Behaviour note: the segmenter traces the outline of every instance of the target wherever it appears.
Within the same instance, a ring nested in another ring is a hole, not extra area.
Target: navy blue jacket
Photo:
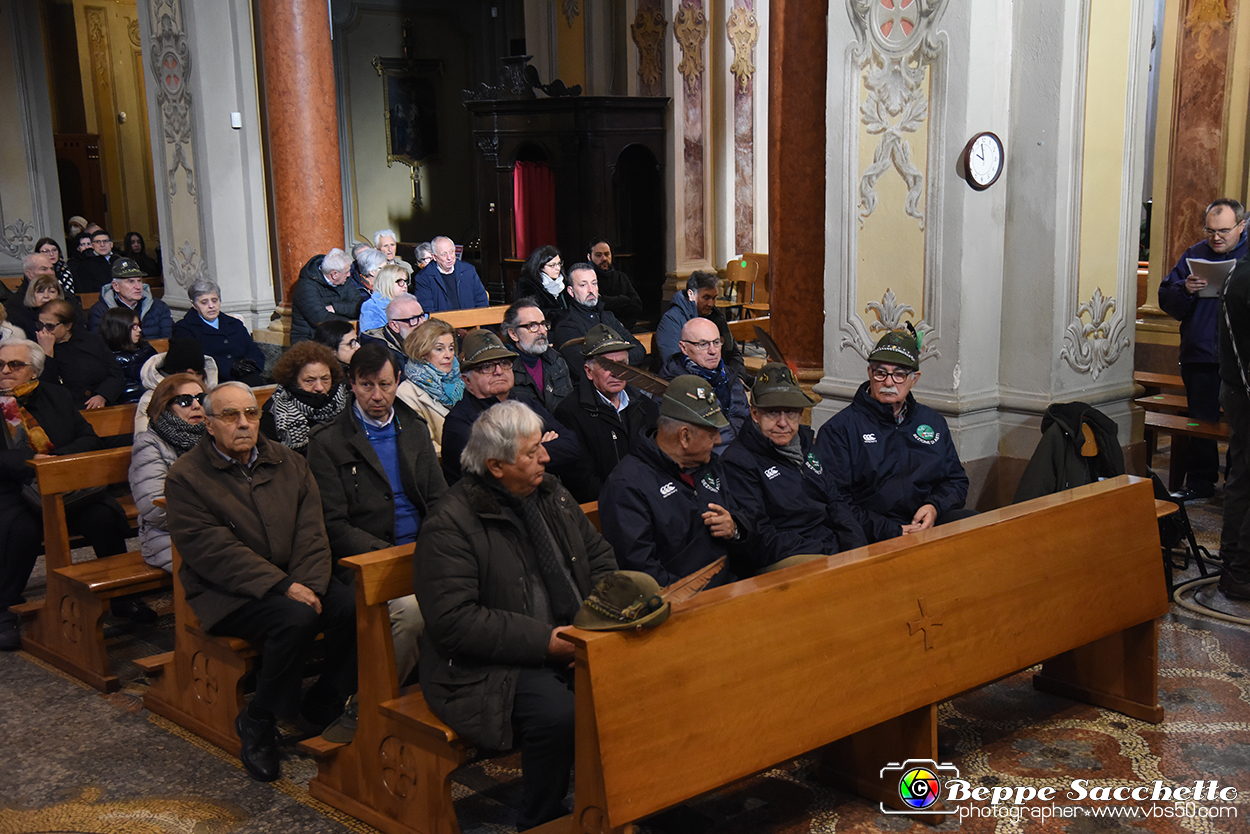
[[[174,324],[171,310],[164,301],[153,297],[150,288],[145,284],[138,309],[144,339],[169,338]],[[88,312],[88,329],[94,332],[98,332],[100,320],[108,309],[121,306],[110,283],[104,286],[97,301]]]
[[[727,366],[722,357],[722,365],[727,371],[729,394],[728,400],[718,393],[718,399],[722,411],[730,425],[720,429],[721,444],[713,449],[717,455],[723,454],[731,442],[735,439],[745,423],[751,422],[749,401],[743,381]],[[679,376],[693,373],[686,366],[686,356],[679,352],[667,357],[660,370],[660,376],[669,381]]]
[[[797,554],[831,554],[866,545],[867,539],[850,506],[838,497],[833,477],[814,450],[814,435],[809,426],[800,426],[798,436],[805,462],[801,465],[781,454],[773,442],[763,435],[754,420],[748,420],[737,438],[721,457],[725,470],[727,489],[751,517],[751,526],[759,532],[761,546],[751,554],[750,562],[757,570]]]
[[[1247,232],[1243,231],[1241,238],[1235,248],[1224,254],[1214,252],[1205,239],[1187,249],[1158,288],[1159,307],[1179,321],[1181,338],[1179,358],[1180,363],[1218,363],[1218,320],[1220,316],[1220,301],[1219,297],[1201,298],[1186,291],[1185,282],[1191,271],[1186,260],[1190,258],[1217,261],[1246,258],[1250,247]]]
[[[728,555],[731,561],[712,579],[709,588],[738,579],[734,564],[758,544],[758,537],[752,534],[747,516],[724,485],[724,469],[719,456],[692,471],[693,488],[681,478],[682,469],[657,446],[654,430],[636,438],[633,451],[617,465],[603,486],[598,502],[602,534],[613,547],[620,569],[647,572],[664,587]],[[711,502],[728,509],[738,525],[740,540],[735,542],[713,536],[701,517]]]
[[[828,420],[817,434],[816,453],[835,481],[841,496],[849,501],[870,543],[901,535],[902,526],[911,523],[916,511],[924,504],[933,504],[939,514],[964,507],[969,481],[956,452],[946,421],[934,409],[918,404],[910,393],[906,398],[904,422],[896,425],[891,406],[877,402],[870,394],[867,381],[858,390],[851,404]]]
[[[581,343],[563,347],[566,343],[575,338],[584,337],[589,330],[601,323],[609,327],[633,346],[628,351],[628,364],[641,368],[646,360],[646,351],[634,335],[630,333],[613,313],[606,311],[601,297],[593,310],[571,300],[567,311],[550,333],[550,340],[565,359],[574,378],[579,378],[584,375],[583,368],[585,363]]]
[[[466,390],[462,398],[447,414],[443,426],[441,462],[447,484],[454,484],[462,478],[460,456],[469,438],[473,424],[481,413],[500,402],[494,397],[479,399]],[[544,444],[550,458],[547,470],[560,478],[570,477],[575,483],[581,476],[579,470],[585,467],[576,433],[561,424],[539,403],[514,390],[509,396],[528,405],[543,421],[543,433],[554,431],[560,435],[557,439]]]
[[[432,261],[423,269],[413,276],[410,292],[419,300],[424,312],[433,316],[439,312],[489,306],[489,298],[483,284],[474,267],[463,261],[457,260],[450,276],[445,276],[440,272],[436,261]]]
[[[596,500],[606,479],[623,458],[632,450],[638,435],[655,427],[659,414],[658,405],[646,394],[629,384],[624,390],[630,401],[621,414],[600,395],[589,379],[584,376],[579,380],[577,389],[568,395],[554,410],[557,419],[577,434],[587,465],[584,480],[571,490],[583,501]]]
[[[220,312],[218,318],[219,327],[215,328],[208,324],[195,309],[188,311],[173,327],[173,336],[198,339],[202,346],[204,354],[213,358],[223,378],[229,379],[232,366],[240,359],[249,359],[256,364],[258,370],[263,370],[266,363],[264,354],[254,341],[246,325],[232,316]]]
[[[685,323],[699,316],[696,303],[688,297],[687,290],[683,289],[674,294],[671,305],[661,318],[655,332],[653,353],[657,355],[663,360],[675,353],[680,352],[680,335]],[[721,353],[721,358],[731,370],[740,377],[744,376],[744,361],[741,351],[730,330],[723,311],[719,308],[714,307],[705,318],[716,324],[723,343]]]

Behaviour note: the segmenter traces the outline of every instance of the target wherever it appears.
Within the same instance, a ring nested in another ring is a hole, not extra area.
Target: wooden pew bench
[[[31,619],[23,635],[24,649],[104,692],[114,692],[121,684],[112,671],[105,646],[102,620],[112,598],[169,588],[170,575],[145,563],[137,551],[73,564],[63,496],[74,489],[127,482],[131,451],[130,447],[30,461],[42,499],[47,589],[45,600],[16,607],[17,612]]]
[[[1203,421],[1181,415],[1150,411],[1146,411],[1144,439],[1152,457],[1157,445],[1158,434],[1167,434],[1171,436],[1171,446],[1168,477],[1168,489],[1174,492],[1182,488],[1186,468],[1183,462],[1187,459],[1188,439],[1193,437],[1227,442],[1229,429],[1228,423]]]
[[[1135,371],[1133,375],[1134,382],[1142,386],[1148,395],[1165,391],[1185,392],[1183,380],[1179,375],[1139,371]]]
[[[1157,723],[1164,717],[1157,699],[1157,619],[1169,611],[1150,481],[1123,476],[707,591],[676,608],[665,624],[644,632],[568,632],[575,645],[577,747],[574,814],[534,830],[546,833],[627,832],[635,822],[798,756],[815,754],[821,775],[844,789],[899,807],[898,777],[880,776],[881,767],[910,758],[941,760],[937,746],[937,704],[1042,662],[1034,687]]]

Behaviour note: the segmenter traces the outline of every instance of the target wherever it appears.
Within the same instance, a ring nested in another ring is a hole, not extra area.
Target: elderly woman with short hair
[[[265,355],[254,341],[246,325],[231,315],[221,315],[220,289],[216,283],[208,279],[198,279],[188,289],[188,296],[193,306],[174,326],[172,336],[184,338],[193,338],[199,341],[206,356],[212,357],[224,381],[235,380],[253,386],[264,384],[262,373],[265,363]]]
[[[268,438],[283,444],[301,454],[306,454],[310,434],[316,426],[330,422],[348,406],[350,395],[338,357],[325,344],[311,340],[298,343],[285,353],[274,368],[274,376],[277,386],[269,400],[264,405],[259,430]]]
[[[397,254],[397,235],[392,229],[384,229],[376,232],[373,236],[373,246],[385,254],[387,264],[397,264],[402,267],[411,275],[414,270],[412,266]]]
[[[55,299],[44,304],[38,311],[39,322],[35,327],[36,339],[46,356],[40,379],[45,382],[61,384],[70,391],[78,409],[95,409],[117,404],[125,393],[126,382],[123,371],[114,359],[112,352],[99,334],[88,331],[79,319],[79,311],[65,299]]]
[[[364,247],[356,254],[354,260],[354,277],[363,296],[367,299],[376,289],[375,283],[380,269],[388,264],[385,254],[379,250],[371,247]]]
[[[386,311],[387,306],[394,297],[409,291],[410,276],[399,264],[385,264],[378,271],[371,296],[361,307],[358,327],[362,331],[384,327],[388,321]]]

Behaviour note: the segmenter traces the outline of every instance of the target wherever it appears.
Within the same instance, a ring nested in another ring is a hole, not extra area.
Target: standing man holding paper
[[[1190,417],[1213,422],[1218,420],[1220,411],[1219,394],[1218,318],[1220,314],[1220,286],[1236,261],[1248,255],[1245,209],[1236,200],[1221,198],[1212,202],[1205,212],[1204,239],[1187,249],[1160,287],[1158,297],[1160,308],[1180,321],[1180,361]],[[1185,487],[1177,496],[1188,500],[1212,498],[1219,473],[1218,448],[1214,440],[1190,438]]]

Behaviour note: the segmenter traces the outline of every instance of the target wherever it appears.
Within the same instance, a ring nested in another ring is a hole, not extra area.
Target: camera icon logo
[[[881,812],[889,814],[934,814],[949,813],[949,810],[937,807],[943,785],[950,779],[959,778],[959,769],[951,763],[940,764],[932,760],[910,759],[900,763],[891,763],[881,769],[880,777],[888,783],[897,782],[897,791],[902,807],[891,807],[881,802]]]

